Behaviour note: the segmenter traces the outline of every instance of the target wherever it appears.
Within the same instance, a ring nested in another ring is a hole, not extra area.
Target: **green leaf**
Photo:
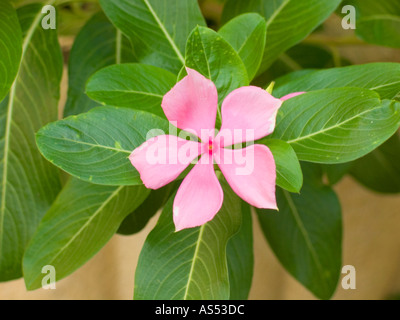
[[[266,23],[264,18],[257,14],[253,13],[241,15],[233,19],[223,26],[218,32],[237,52],[242,60],[247,70],[249,80],[253,79],[259,69],[264,52],[266,35]]]
[[[196,27],[190,35],[187,42],[186,53],[186,66],[196,70],[209,79],[213,81],[217,88],[218,92],[219,102],[222,102],[225,97],[232,91],[237,88],[248,85],[248,77],[246,69],[241,59],[234,49],[217,33],[210,29],[202,27]]]
[[[0,72],[1,76],[0,87],[0,101],[4,99],[10,88],[17,74],[21,57],[22,49],[22,33],[17,14],[9,0],[3,0],[0,4]]]
[[[166,186],[157,190],[151,190],[149,195],[143,203],[136,209],[125,218],[118,229],[118,233],[124,235],[131,235],[136,233],[142,230],[146,226],[149,221],[166,203],[172,194],[176,190],[177,184],[175,183],[171,183]]]
[[[228,241],[227,250],[227,260],[229,273],[230,293],[230,300],[244,300],[248,299],[253,277],[254,260],[253,247],[253,238],[252,219],[250,207],[247,203],[242,202],[242,223],[239,231]]]
[[[168,130],[168,122],[154,115],[144,112],[126,108],[108,107],[100,107],[91,110],[87,113],[76,116],[72,116],[48,125],[41,129],[36,136],[38,146],[43,155],[51,162],[68,173],[80,179],[97,184],[112,185],[133,185],[142,184],[138,173],[131,164],[128,158],[131,152],[147,140]],[[154,135],[150,135],[150,130],[157,129]]]
[[[311,91],[329,88],[350,87],[356,87],[369,89],[378,92],[382,99],[392,99],[400,94],[400,63],[373,63],[363,65],[351,66],[326,70],[317,71],[309,73],[294,80],[280,85],[279,79],[276,83],[274,92],[274,96],[281,97],[287,94],[298,91]]]
[[[381,148],[376,149],[366,156],[354,162],[351,171],[351,175],[358,181],[365,186],[375,191],[386,193],[400,193],[400,134],[397,133],[380,147]]]
[[[308,289],[317,297],[321,299],[329,299],[333,294],[338,282],[341,270],[342,221],[340,203],[334,191],[329,187],[323,185],[321,181],[321,173],[309,166],[303,166],[306,178],[300,195],[291,194],[287,191],[278,188],[277,197],[279,212],[274,211],[257,209],[260,224],[270,246],[279,260],[288,272]]]
[[[200,227],[175,232],[172,216],[173,197],[168,202],[156,226],[147,238],[139,258],[135,276],[135,299],[140,300],[146,299],[151,300],[191,300],[195,299],[204,300],[225,300],[230,298],[229,278],[226,255],[226,247],[229,239],[239,230],[241,222],[241,199],[237,197],[224,181],[223,185],[224,195],[224,202],[222,208],[213,220]]]
[[[333,164],[325,164],[321,165],[322,169],[326,176],[329,185],[332,186],[338,183],[350,170],[353,165],[353,162],[345,162],[347,163]]]
[[[260,14],[267,20],[267,25],[266,48],[260,69],[259,74],[268,69],[275,60],[284,52],[288,49],[301,41],[333,13],[342,0],[304,0],[300,1],[296,0],[228,0],[225,5],[221,21],[225,22],[242,13],[249,12],[255,12]]]
[[[300,160],[322,163],[340,163],[352,161],[367,154],[391,137],[398,130],[400,123],[400,103],[388,100],[380,100],[378,94],[370,90],[355,88],[335,88],[321,90],[308,93],[295,97],[284,102],[278,113],[276,128],[271,137],[283,140],[291,144]]]
[[[31,5],[17,10],[23,34],[23,50],[21,66],[8,96],[0,104],[0,281],[15,279],[22,275],[21,261],[25,248],[41,219],[54,200],[61,187],[59,174],[58,170],[41,157],[35,143],[35,132],[46,123],[57,119],[57,109],[63,61],[60,48],[57,39],[57,32],[53,30],[45,30],[40,27],[42,5]]]
[[[116,30],[103,13],[98,13],[92,17],[82,29],[76,38],[70,54],[69,63],[69,77],[68,98],[64,110],[64,116],[73,115],[88,111],[94,107],[98,106],[98,103],[92,100],[84,94],[85,86],[88,78],[101,68],[117,63],[124,62],[133,62],[134,60],[132,47],[129,41],[120,31]]]
[[[357,15],[356,34],[362,39],[367,42],[374,44],[391,47],[400,48],[400,2],[397,0],[387,0],[383,1],[369,0],[351,0],[344,3],[346,5],[352,5],[356,7]]]
[[[149,65],[139,64],[123,64],[108,67],[99,71],[90,78],[86,88],[86,93],[93,99],[106,104],[136,109],[150,112],[165,118],[164,112],[161,107],[162,97],[176,84],[176,76],[169,72],[163,69]]]
[[[156,66],[166,69],[176,74],[179,72],[184,63],[184,52],[187,38],[192,29],[198,25],[204,26],[205,22],[200,11],[196,0],[125,0],[100,0],[100,4],[108,17],[118,29],[120,29],[131,41],[135,50],[135,55],[139,62]]]
[[[308,73],[316,71],[315,69],[320,69],[331,68],[335,66],[335,58],[332,51],[326,48],[315,45],[301,43],[291,48],[281,55],[279,57],[266,72],[258,77],[256,81],[260,82],[261,86],[267,86],[272,81],[276,81],[276,86],[281,85],[285,82],[291,81],[300,76],[303,76]],[[339,57],[342,66],[349,65],[349,61]],[[288,77],[283,77],[286,73]]]
[[[107,187],[87,183],[72,178],[63,189],[53,205],[43,218],[24,256],[24,276],[27,289],[32,290],[40,288],[43,276],[42,271],[43,266],[52,265],[57,271],[57,280],[61,280],[79,268],[100,250],[114,234],[125,217],[142,203],[149,192],[144,186],[124,187],[125,186],[115,187],[111,186]]]
[[[295,152],[291,146],[287,143],[285,141],[273,139],[264,139],[257,142],[266,145],[271,151],[274,157],[276,165],[276,174],[277,172],[276,184],[282,188],[291,192],[299,193],[302,186],[303,180],[303,176],[300,165],[299,161]]]

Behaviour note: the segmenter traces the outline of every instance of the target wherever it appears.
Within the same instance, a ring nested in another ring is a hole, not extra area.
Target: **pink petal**
[[[276,172],[275,162],[271,152],[265,145],[253,145],[246,148],[233,150],[231,149],[219,149],[215,154],[217,162],[228,183],[237,195],[250,204],[258,208],[271,209],[277,209],[275,194]]]
[[[129,158],[133,166],[137,169],[144,184],[147,188],[154,189],[160,188],[173,181],[187,168],[189,164],[201,154],[201,144],[193,141],[189,141],[170,135],[161,135],[147,141],[133,151]]]
[[[222,105],[222,124],[220,133],[218,135],[218,139],[221,139],[221,146],[227,146],[247,141],[253,141],[259,139],[272,133],[275,127],[276,117],[277,112],[283,101],[275,98],[266,91],[260,88],[252,86],[238,88],[232,92],[227,96]]]
[[[194,167],[183,181],[175,197],[173,207],[173,217],[175,225],[177,231],[188,228],[200,226],[214,218],[214,217],[221,208],[223,201],[223,191],[214,171],[212,156],[206,153]]]
[[[296,96],[306,93],[307,92],[294,92],[296,93],[292,93],[284,96],[285,97],[280,98],[281,101],[285,101]]]
[[[176,84],[163,98],[162,105],[164,112],[169,121],[179,128],[194,133],[201,138],[201,130],[214,130],[218,104],[218,97],[217,90],[213,82],[194,70],[186,68],[188,75]]]

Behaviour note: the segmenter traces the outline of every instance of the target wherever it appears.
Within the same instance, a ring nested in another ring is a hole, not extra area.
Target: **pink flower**
[[[162,107],[168,120],[181,130],[192,131],[202,142],[191,141],[172,135],[161,135],[148,140],[132,152],[129,160],[138,171],[145,186],[151,189],[157,189],[173,181],[196,159],[201,156],[198,162],[184,179],[177,192],[173,205],[173,219],[177,230],[199,226],[213,219],[222,206],[223,200],[223,192],[214,169],[215,160],[227,181],[237,195],[254,207],[268,209],[277,209],[275,193],[276,167],[272,152],[264,145],[252,145],[242,149],[226,148],[233,145],[257,140],[271,134],[275,128],[276,114],[283,100],[277,99],[261,88],[250,86],[237,89],[230,93],[223,102],[221,107],[222,125],[219,133],[215,136],[215,127],[218,105],[218,96],[215,84],[194,70],[187,68],[188,75],[175,85],[163,98]]]

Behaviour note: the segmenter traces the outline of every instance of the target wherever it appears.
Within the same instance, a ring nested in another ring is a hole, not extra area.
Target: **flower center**
[[[212,155],[213,153],[213,147],[214,149],[213,143],[213,139],[211,138],[209,138],[208,147],[209,155]]]

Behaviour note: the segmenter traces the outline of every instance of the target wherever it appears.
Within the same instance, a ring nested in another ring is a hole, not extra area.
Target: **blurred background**
[[[344,290],[339,283],[334,299],[400,299],[400,195],[379,194],[368,190],[349,177],[345,178],[335,186],[343,207],[344,234],[343,243],[343,265],[353,265],[356,269],[356,280],[357,286],[355,290]],[[0,284],[0,299],[132,299],[133,293],[135,268],[143,244],[147,235],[156,223],[159,216],[155,216],[144,230],[134,236],[123,236],[117,235],[91,260],[79,270],[67,278],[58,282],[56,290],[39,290],[27,293],[23,280],[18,280]],[[271,81],[286,73],[303,68],[323,68],[372,62],[400,62],[400,50],[387,48],[366,44],[355,38],[353,30],[343,30],[341,26],[341,17],[334,15],[302,43],[285,53],[262,78],[262,85],[266,84],[266,79]],[[270,249],[257,223],[254,218],[254,241],[255,267],[250,299],[314,299],[312,295],[291,277],[281,266]],[[65,60],[65,66],[60,105],[60,114],[65,103],[68,82],[67,75],[67,66],[69,54],[75,35],[91,15],[99,10],[95,0],[82,3],[64,4],[59,9],[59,32]],[[218,28],[222,7],[221,1],[199,1],[204,14],[210,27]]]

